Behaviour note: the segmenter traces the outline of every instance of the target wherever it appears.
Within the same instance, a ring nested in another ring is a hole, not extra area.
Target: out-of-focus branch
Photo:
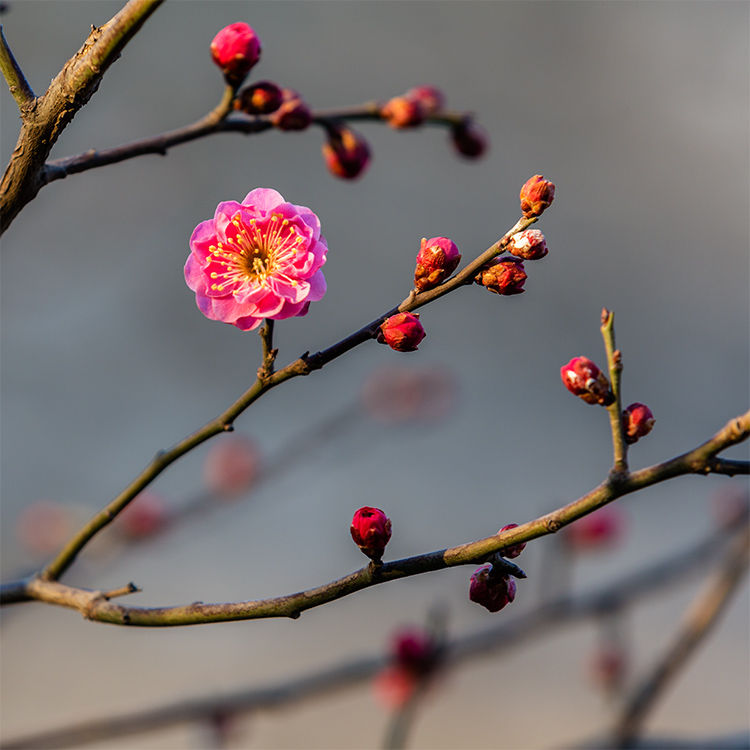
[[[43,575],[31,578],[25,585],[27,598],[76,609],[88,619],[113,624],[146,627],[163,627],[276,617],[297,618],[304,611],[330,602],[377,584],[460,565],[481,563],[503,548],[553,533],[568,524],[617,498],[680,475],[705,473],[716,453],[747,438],[750,433],[750,411],[732,420],[709,441],[689,452],[669,461],[630,474],[626,480],[614,482],[612,477],[586,495],[567,505],[530,522],[477,541],[376,566],[371,565],[330,583],[305,591],[270,599],[230,603],[205,604],[201,602],[178,606],[154,608],[126,607],[109,601],[98,592],[67,586]],[[21,601],[17,595],[18,584],[10,584],[14,593],[13,602]]]
[[[516,648],[520,644],[551,631],[558,634],[560,626],[599,616],[602,611],[634,604],[683,581],[690,580],[698,573],[705,570],[723,551],[729,539],[748,522],[744,515],[731,530],[721,529],[690,545],[687,549],[591,592],[574,597],[568,596],[540,604],[522,614],[503,619],[501,624],[451,639],[444,644],[444,666],[455,666],[465,661]],[[229,715],[281,708],[305,700],[325,697],[371,680],[386,664],[384,657],[378,655],[362,657],[322,671],[267,687],[248,688],[221,696],[212,696],[173,703],[123,715],[83,722],[68,727],[9,740],[7,747],[40,749],[77,746],[196,721],[206,721],[218,713]]]
[[[744,519],[745,530],[732,544],[721,567],[711,576],[686,613],[683,623],[670,645],[649,674],[635,689],[618,719],[614,730],[615,748],[627,748],[634,744],[646,719],[664,693],[711,630],[717,623],[747,571],[750,554],[750,531]]]
[[[64,66],[44,95],[32,101],[28,99],[30,88],[21,96],[27,99],[22,109],[22,126],[17,143],[0,185],[0,233],[4,232],[24,206],[32,200],[44,184],[44,166],[51,149],[65,128],[96,91],[104,74],[130,40],[164,0],[129,0],[122,10],[103,26],[93,29],[83,46]]]

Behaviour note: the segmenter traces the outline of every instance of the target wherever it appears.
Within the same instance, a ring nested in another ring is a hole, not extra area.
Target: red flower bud
[[[214,62],[222,71],[228,84],[236,87],[240,85],[252,67],[258,62],[261,51],[261,42],[254,30],[247,23],[234,23],[221,30],[215,37],[210,46],[211,55]]]
[[[555,192],[555,186],[551,182],[546,180],[540,175],[535,175],[524,184],[520,192],[521,209],[525,217],[529,218],[532,217],[540,216],[544,211],[553,201]]]
[[[514,258],[495,258],[484,266],[475,277],[475,283],[485,286],[489,291],[506,296],[524,293],[523,286],[527,278],[522,261]]]
[[[615,396],[611,393],[609,382],[606,377],[594,363],[586,357],[581,356],[572,359],[569,363],[561,368],[561,376],[564,384],[569,391],[589,404],[598,404],[606,406],[613,402]]]
[[[626,443],[633,444],[650,432],[654,426],[655,420],[649,406],[636,402],[626,408],[622,414],[622,425]]]
[[[422,108],[419,103],[403,96],[393,98],[380,108],[380,113],[381,117],[386,120],[387,124],[394,128],[399,129],[415,127],[423,123],[424,119],[424,114]]]
[[[620,508],[616,506],[607,505],[575,521],[564,529],[563,538],[570,549],[577,552],[588,552],[609,548],[617,542],[621,540],[625,532],[625,518]]]
[[[350,530],[352,538],[362,551],[366,555],[376,562],[381,560],[385,548],[391,537],[391,521],[382,510],[365,506],[356,511],[353,518]]]
[[[291,89],[282,89],[283,100],[280,106],[271,114],[269,119],[278,129],[287,131],[292,130],[304,130],[312,123],[312,114],[309,107],[297,92]]]
[[[419,320],[419,314],[405,312],[396,314],[385,320],[377,333],[377,342],[389,345],[393,350],[407,352],[416,351],[426,334]]]
[[[499,553],[503,557],[511,559],[518,557],[526,547],[526,543],[523,542],[501,549]],[[498,533],[514,528],[517,528],[518,524],[513,523],[502,527]]]
[[[483,155],[487,148],[488,144],[488,139],[483,129],[482,129],[470,120],[466,120],[456,125],[452,125],[450,133],[452,142],[458,153],[468,158],[477,158]]]
[[[367,166],[370,159],[370,151],[367,143],[362,136],[352,129],[339,124],[327,124],[328,140],[322,145],[322,151],[327,168],[334,175],[343,179],[352,179],[360,175]]]
[[[424,85],[413,88],[406,92],[405,97],[419,104],[425,116],[428,116],[436,113],[443,109],[445,99],[441,90],[431,85]]]
[[[471,579],[469,596],[470,600],[484,607],[491,612],[498,612],[515,599],[516,591],[516,584],[514,578],[507,576],[498,576],[493,574],[491,564],[485,564],[479,568],[472,574]]]
[[[454,272],[462,257],[456,245],[448,238],[436,237],[429,240],[422,238],[421,247],[416,259],[417,264],[414,279],[415,287],[420,291],[431,289],[440,284]]]
[[[510,241],[507,247],[508,252],[515,256],[524,260],[533,260],[540,259],[546,256],[548,251],[544,236],[540,230],[533,229],[523,231],[513,236]]]
[[[281,88],[269,81],[261,81],[245,88],[241,91],[235,103],[235,108],[244,112],[250,115],[262,115],[269,114],[277,110],[281,105],[283,101],[283,94]]]

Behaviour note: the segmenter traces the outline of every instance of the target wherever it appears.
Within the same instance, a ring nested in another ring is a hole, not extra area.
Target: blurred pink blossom
[[[216,442],[207,454],[203,469],[204,482],[209,491],[221,497],[236,497],[249,489],[257,479],[261,470],[262,460],[259,448],[254,440],[245,435],[234,434]]]

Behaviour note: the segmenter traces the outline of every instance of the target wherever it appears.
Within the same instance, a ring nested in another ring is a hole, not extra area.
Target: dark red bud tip
[[[540,175],[535,175],[526,182],[520,191],[521,209],[525,217],[529,218],[540,216],[544,211],[553,202],[555,191],[555,185]]]
[[[426,334],[419,320],[419,314],[406,312],[397,314],[385,320],[381,326],[377,335],[378,342],[386,344],[396,351],[407,352],[416,351]]]
[[[516,544],[506,547],[500,550],[499,554],[506,558],[513,559],[519,556],[526,547],[526,542]],[[499,534],[513,528],[517,528],[518,524],[508,524],[500,529]]]
[[[370,149],[364,138],[351,128],[337,124],[327,126],[328,137],[322,148],[323,156],[327,167],[334,176],[344,179],[354,179],[364,172],[370,161]]]
[[[228,84],[236,87],[240,85],[254,65],[258,62],[261,52],[261,41],[255,32],[248,24],[239,22],[229,25],[220,31],[213,40],[210,47],[211,55],[214,62],[222,71]]]
[[[471,578],[469,596],[470,600],[484,607],[491,612],[498,612],[515,599],[516,591],[516,583],[512,577],[493,575],[492,564],[484,564],[473,573]]]
[[[612,403],[614,399],[608,380],[594,362],[584,356],[574,358],[566,365],[561,368],[561,377],[564,384],[569,391],[589,404],[597,404],[606,406]]]
[[[459,154],[468,158],[479,158],[486,152],[488,145],[488,139],[485,132],[471,120],[466,120],[456,125],[452,126],[450,133],[452,143]]]
[[[381,509],[365,506],[355,512],[350,529],[352,538],[366,556],[377,562],[381,560],[385,548],[391,537],[391,521]]]
[[[421,245],[416,261],[417,262],[414,279],[415,287],[420,291],[426,291],[439,285],[455,271],[462,257],[456,245],[450,239],[443,237],[436,237],[429,240],[422,238]]]
[[[655,423],[655,420],[649,406],[636,402],[626,408],[622,414],[622,423],[623,431],[626,443],[633,444],[643,437],[650,433]]]
[[[262,115],[269,114],[277,110],[281,105],[283,101],[283,94],[281,88],[272,82],[266,81],[261,81],[245,88],[241,91],[235,102],[235,108],[250,115]]]
[[[525,291],[523,287],[527,277],[523,263],[520,259],[512,258],[495,258],[482,268],[475,277],[475,282],[486,287],[490,291],[505,296],[520,294]]]

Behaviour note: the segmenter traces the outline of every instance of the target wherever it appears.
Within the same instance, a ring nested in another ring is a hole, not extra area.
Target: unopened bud
[[[405,312],[396,314],[385,320],[378,331],[377,342],[386,344],[396,351],[407,352],[416,351],[426,334],[419,320],[419,314]]]
[[[487,148],[488,143],[488,139],[484,131],[471,120],[466,120],[456,125],[452,126],[450,132],[453,145],[460,154],[468,158],[477,158],[483,155]]]
[[[422,238],[420,250],[417,256],[417,262],[414,279],[415,287],[420,291],[429,290],[440,284],[454,272],[462,257],[456,245],[450,239],[443,237],[436,237],[429,240]]]
[[[544,236],[541,231],[534,229],[521,231],[512,237],[507,247],[508,252],[513,255],[524,260],[535,260],[543,258],[548,254],[548,250]]]
[[[544,211],[553,201],[555,192],[555,185],[540,175],[535,175],[524,184],[520,192],[521,209],[525,217],[539,217]]]
[[[409,99],[403,96],[393,98],[381,107],[380,112],[381,117],[386,121],[388,125],[396,129],[402,129],[414,127],[422,124],[424,120],[424,114],[422,109],[418,102]]]
[[[236,87],[240,85],[254,65],[258,62],[261,51],[261,41],[255,32],[248,24],[239,22],[229,25],[220,31],[213,40],[210,46],[211,55],[214,62],[222,71],[227,83]]]
[[[327,167],[333,175],[343,179],[353,179],[360,175],[367,166],[370,159],[370,151],[367,143],[364,138],[351,128],[337,124],[327,125],[327,140],[322,147],[323,156]]]
[[[352,539],[359,546],[363,553],[376,562],[380,561],[386,546],[391,537],[391,521],[381,509],[365,506],[355,512],[350,529]]]
[[[471,577],[469,596],[470,600],[484,607],[491,612],[498,612],[515,599],[516,591],[516,584],[514,579],[506,575],[497,575],[493,573],[492,564],[486,564],[475,570]]]
[[[405,97],[419,104],[425,116],[435,114],[443,109],[445,101],[445,97],[441,90],[436,87],[429,85],[425,85],[412,88],[406,92]]]
[[[517,544],[506,547],[500,550],[499,553],[502,557],[513,559],[519,556],[525,548],[527,543],[522,542]],[[498,533],[501,533],[510,529],[518,527],[518,524],[513,523],[502,527]]]
[[[235,108],[250,115],[262,115],[269,114],[277,110],[281,105],[283,101],[283,96],[282,89],[274,83],[267,81],[261,81],[245,88],[240,92],[235,104]]]
[[[475,277],[475,282],[486,287],[489,291],[506,296],[520,294],[525,291],[523,286],[527,278],[522,260],[513,258],[495,258],[482,268]]]
[[[650,432],[655,424],[655,420],[649,407],[643,404],[636,402],[627,407],[622,414],[622,424],[625,442],[629,444],[633,444]]]
[[[614,402],[614,396],[611,392],[609,382],[603,372],[588,358],[580,356],[574,358],[566,365],[561,368],[561,377],[565,386],[569,391],[589,404],[598,404],[606,406]]]
[[[297,92],[291,89],[282,89],[283,100],[281,104],[270,116],[270,120],[278,129],[286,131],[306,129],[312,123],[312,114],[309,107]]]

